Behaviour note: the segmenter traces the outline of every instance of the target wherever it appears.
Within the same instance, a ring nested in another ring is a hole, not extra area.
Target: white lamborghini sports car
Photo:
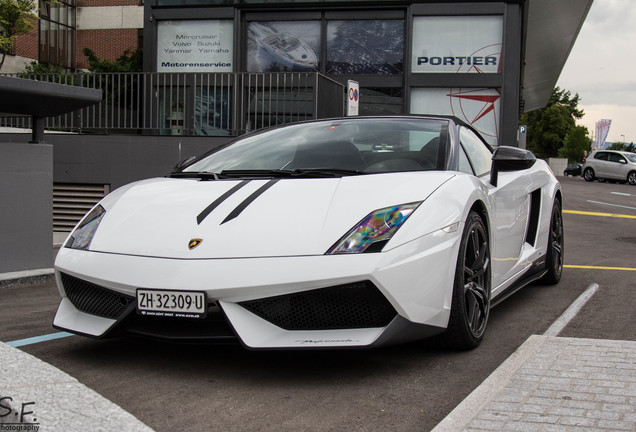
[[[268,129],[241,137],[198,158],[183,161],[170,176],[135,182],[114,191],[93,208],[74,229],[57,255],[55,271],[62,298],[53,326],[82,335],[101,337],[124,334],[179,341],[239,341],[248,348],[369,347],[436,336],[447,346],[458,350],[477,347],[484,336],[491,307],[522,286],[540,279],[547,284],[560,281],[563,261],[562,195],[560,185],[546,164],[525,150],[502,146],[493,151],[475,130],[453,117],[393,116],[389,117],[354,117],[304,122]]]

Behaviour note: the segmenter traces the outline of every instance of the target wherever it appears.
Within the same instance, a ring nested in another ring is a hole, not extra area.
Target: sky
[[[636,0],[595,0],[594,1],[557,83],[560,88],[571,91],[572,95],[578,93],[580,97],[579,108],[583,109],[586,115],[576,123],[587,127],[592,136],[595,131],[595,123],[602,119],[612,119],[612,124],[607,138],[608,142],[636,142]]]

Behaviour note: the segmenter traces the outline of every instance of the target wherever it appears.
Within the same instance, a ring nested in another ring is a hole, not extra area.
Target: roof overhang
[[[525,19],[524,49],[521,98],[524,102],[524,111],[526,112],[545,107],[556,84],[590,8],[594,0],[526,0],[524,13]]]
[[[25,115],[37,117],[45,117],[56,116],[92,105],[101,101],[102,95],[100,90],[18,78],[0,76],[0,113],[7,115]]]

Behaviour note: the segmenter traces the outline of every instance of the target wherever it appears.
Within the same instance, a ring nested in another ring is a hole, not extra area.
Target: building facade
[[[127,50],[133,51],[142,47],[143,23],[143,2],[139,0],[58,0],[54,2],[39,0],[39,18],[30,34],[18,37],[13,52],[7,56],[6,63],[2,70],[3,73],[13,73],[22,71],[27,64],[34,60],[46,64],[57,65],[70,70],[88,68],[87,58],[83,53],[83,48],[89,48],[100,58],[115,60]]]
[[[360,85],[360,114],[391,114],[414,113],[455,115],[473,126],[492,144],[517,145],[517,120],[522,112],[542,107],[546,103],[588,10],[593,0],[515,0],[441,1],[420,0],[388,1],[367,0],[351,2],[334,1],[254,0],[146,0],[144,7],[144,70],[160,72],[238,72],[261,73],[291,71],[316,71],[342,83],[355,79]]]
[[[423,2],[369,1],[347,2],[329,1],[310,3],[305,2],[152,0],[145,3],[144,70],[162,72],[240,72],[261,73],[295,71],[317,71],[343,84],[352,79],[360,84],[360,115],[416,113],[456,115],[472,125],[492,144],[509,143],[515,137],[520,104],[520,81],[523,16],[523,1]]]

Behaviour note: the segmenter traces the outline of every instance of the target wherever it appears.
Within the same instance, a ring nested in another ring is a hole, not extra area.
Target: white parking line
[[[623,208],[627,209],[636,210],[636,207],[625,206],[614,204],[601,202],[589,200],[587,201],[590,203],[605,205],[615,207]]]
[[[556,337],[578,313],[591,297],[595,294],[599,287],[598,284],[594,283],[588,287],[584,293],[580,295],[546,331],[543,336],[552,336]]]

